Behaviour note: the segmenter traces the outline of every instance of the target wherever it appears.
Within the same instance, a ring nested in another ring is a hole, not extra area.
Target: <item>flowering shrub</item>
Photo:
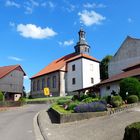
[[[94,101],[96,102],[92,102],[87,104],[81,104],[77,106],[74,108],[74,112],[78,113],[89,112],[93,112],[106,111],[107,109],[107,105],[102,101]]]

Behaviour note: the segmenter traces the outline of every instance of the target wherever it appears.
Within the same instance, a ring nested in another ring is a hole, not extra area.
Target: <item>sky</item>
[[[30,90],[30,82],[29,78],[38,72],[52,61],[70,53],[74,52],[74,47],[78,41],[78,32],[80,29],[82,27],[86,33],[86,39],[89,45],[91,46],[90,55],[94,57],[99,60],[101,60],[107,55],[114,55],[114,54],[128,35],[135,38],[140,38],[140,0],[0,0],[0,66],[20,64],[26,73],[27,75],[24,79],[25,88],[27,92]]]

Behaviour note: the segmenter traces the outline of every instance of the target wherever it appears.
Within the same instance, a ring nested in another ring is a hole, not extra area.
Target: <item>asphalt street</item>
[[[11,109],[7,111],[4,111],[0,112],[0,140],[35,140],[35,137],[33,129],[33,119],[37,112],[43,109],[46,109],[47,107],[47,105],[45,104],[37,104],[35,105],[26,105],[22,107],[14,108]]]

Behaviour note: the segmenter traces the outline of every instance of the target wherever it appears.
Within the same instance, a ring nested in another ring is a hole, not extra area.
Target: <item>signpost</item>
[[[49,96],[50,95],[50,91],[49,88],[45,87],[47,88],[44,88],[44,94],[45,96]]]

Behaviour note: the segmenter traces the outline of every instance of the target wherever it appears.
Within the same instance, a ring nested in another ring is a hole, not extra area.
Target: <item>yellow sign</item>
[[[48,96],[49,94],[50,96],[50,92],[49,88],[44,88],[44,95]]]

